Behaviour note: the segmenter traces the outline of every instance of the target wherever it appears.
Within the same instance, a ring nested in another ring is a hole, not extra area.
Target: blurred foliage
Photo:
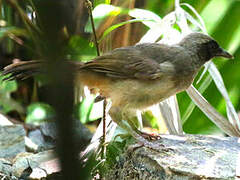
[[[80,36],[76,35],[74,35],[69,39],[68,46],[68,59],[75,60],[85,61],[89,61],[89,59],[94,59],[92,58],[96,57],[96,49],[92,46],[94,46],[93,43],[88,43],[90,42],[86,39]]]
[[[28,123],[35,124],[37,125],[43,122],[45,122],[51,120],[55,114],[53,109],[50,105],[43,103],[32,103],[34,104],[30,104],[27,108],[27,114],[25,122]]]
[[[234,61],[231,61],[216,59],[214,61],[217,65],[223,77],[226,86],[230,95],[231,100],[238,112],[240,108],[239,89],[239,82],[240,76],[237,69],[240,69],[239,56],[239,49],[240,41],[239,37],[240,29],[240,22],[238,19],[240,8],[240,1],[232,1],[224,0],[220,1],[216,0],[211,0],[205,6],[200,13],[202,17],[205,22],[209,34],[213,36],[221,45],[223,47],[230,50],[235,57]],[[209,134],[220,133],[219,129],[197,108],[195,108],[188,121],[184,125],[184,131],[188,133],[194,133]],[[204,93],[205,98],[222,114],[226,115],[225,104],[222,97],[213,83],[211,83]],[[184,92],[178,95],[181,113],[183,115],[185,110],[191,101]]]
[[[13,0],[0,0],[0,69],[15,61],[39,59],[43,58],[43,52],[50,52],[57,49],[50,49],[48,44],[55,38],[64,45],[62,49],[58,49],[55,53],[59,53],[58,56],[64,59],[78,61],[88,61],[96,57],[96,48],[93,42],[91,26],[88,20],[88,13],[83,1],[66,0],[56,1],[52,1],[53,16],[57,16],[60,20],[54,24],[42,24],[43,17],[46,19],[51,17],[44,15],[44,1],[34,0],[21,1]],[[174,9],[174,0],[135,0],[130,1],[120,0],[95,0],[93,4],[96,9],[94,9],[95,24],[97,28],[97,33],[98,39],[101,39],[100,46],[101,51],[105,52],[118,47],[136,44],[149,29],[143,25],[151,26],[149,19],[161,19]],[[240,67],[240,23],[239,19],[240,5],[240,1],[234,0],[182,0],[181,3],[187,3],[194,7],[204,20],[208,33],[212,36],[225,48],[229,50],[235,57],[235,61],[228,61],[217,59],[214,60],[218,67],[222,75],[232,101],[238,112],[240,108],[240,74],[238,71]],[[40,123],[53,118],[54,112],[50,105],[42,102],[47,102],[45,98],[45,86],[44,79],[34,78],[34,80],[22,82],[18,81],[2,82],[3,77],[0,75],[0,111],[11,116],[13,112],[20,116],[12,116],[28,123]],[[183,130],[187,133],[214,134],[221,132],[193,103],[185,92],[177,94],[180,109],[184,122]],[[94,96],[88,96],[84,99],[80,98],[79,92],[76,92],[75,110],[75,114],[82,123],[98,124],[98,120],[102,117],[103,112],[101,103],[94,103]],[[193,83],[209,102],[222,114],[226,115],[225,102],[207,73],[202,80],[203,83]],[[93,174],[103,174],[108,169],[112,167],[119,154],[121,153],[128,142],[128,138],[121,141],[111,141],[107,147],[105,163],[95,157],[99,164],[95,168],[96,172],[92,171]],[[164,129],[163,126],[152,112],[145,112],[143,119],[148,121],[147,126],[151,126],[159,130]],[[56,32],[52,30],[53,37],[42,39],[44,32],[47,28],[53,28]],[[60,8],[64,9],[64,17],[55,14],[55,8]],[[181,6],[187,11],[194,16],[187,6]],[[113,6],[105,6],[110,3]],[[67,56],[61,57],[62,53]]]
[[[147,30],[140,22],[144,19],[146,23],[152,23],[147,21],[148,18],[159,17],[163,17],[174,9],[174,0],[153,0],[149,1],[143,0],[136,1],[104,0],[96,0],[93,5],[97,7],[94,12],[97,33],[99,39],[103,37],[103,41],[100,42],[100,48],[104,52],[114,48],[126,45],[136,44]],[[2,0],[0,3],[0,59],[1,57],[0,68],[12,63],[13,59],[24,60],[41,59],[41,54],[47,41],[41,40],[41,35],[46,27],[41,22],[43,12],[39,11],[38,1],[26,1]],[[206,25],[209,34],[213,36],[224,48],[229,49],[235,56],[235,61],[214,60],[223,75],[224,81],[229,91],[232,102],[239,112],[239,83],[240,75],[238,71],[240,64],[238,60],[240,55],[240,23],[239,19],[240,2],[235,0],[203,0],[201,1],[189,0],[182,1],[193,6],[201,15]],[[93,59],[96,55],[96,49],[90,35],[91,31],[90,23],[87,20],[88,16],[83,4],[79,1],[74,10],[70,5],[63,1],[63,6],[66,6],[64,20],[55,26],[59,26],[59,36],[66,45],[64,50],[68,56],[62,58],[79,61],[87,61]],[[40,119],[32,113],[39,108],[45,112],[51,114],[52,110],[41,103],[43,100],[44,83],[38,84],[38,91],[32,91],[32,84],[23,85],[19,82],[12,81],[0,83],[0,110],[5,113],[16,111],[21,115],[26,122],[32,122]],[[190,116],[183,126],[186,133],[214,133],[219,130],[207,118],[198,108],[195,108],[189,97],[184,93],[180,93],[178,97],[182,118],[190,105],[194,109]],[[101,105],[97,106],[93,105],[93,99],[76,103],[76,108],[77,116],[81,117],[81,121],[84,123],[98,119],[102,113]],[[203,94],[212,105],[217,108],[220,113],[226,114],[225,103],[212,82],[209,86],[201,87]],[[25,100],[19,101],[21,93],[16,92],[17,87],[25,87],[24,93],[29,95],[28,101]],[[148,115],[146,117],[155,128],[159,127],[155,117]],[[112,4],[115,13],[110,12],[102,3]],[[79,11],[78,7],[82,9],[83,14],[75,16],[75,12]],[[207,73],[204,78],[206,82],[210,81]],[[191,13],[187,7],[183,6],[183,8]],[[27,102],[27,108],[24,108],[26,104],[22,102]],[[196,84],[199,88],[202,84]],[[90,115],[92,111],[96,115]],[[78,26],[79,21],[81,26]]]
[[[17,110],[18,112],[22,113],[24,112],[24,108],[20,105],[20,103],[15,100],[11,97],[11,93],[17,90],[17,82],[15,81],[5,81],[1,83],[0,88],[0,111],[6,113],[7,113],[13,110]],[[4,80],[3,79],[2,75],[1,77],[0,75],[0,81]]]

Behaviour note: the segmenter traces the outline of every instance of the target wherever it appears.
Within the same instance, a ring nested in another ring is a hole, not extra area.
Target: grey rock
[[[39,152],[51,149],[55,147],[55,143],[51,141],[50,141],[44,137],[42,133],[39,129],[36,129],[34,130],[30,132],[29,132],[28,136],[31,140],[33,143],[37,145],[37,149],[36,152]]]
[[[144,146],[137,144],[131,145],[125,153],[120,156],[114,168],[109,171],[104,179],[111,180],[109,179],[124,180],[192,180],[196,179],[227,180],[236,179],[240,174],[239,163],[240,146],[238,138],[230,137],[229,138],[194,135],[174,136],[176,135],[164,135],[162,139],[151,142],[143,142]]]
[[[9,121],[7,117],[1,113],[0,114],[0,126],[11,125],[12,125],[14,124],[10,121]]]
[[[76,142],[75,144],[77,149],[82,150],[90,141],[92,137],[92,135],[90,131],[81,123],[80,122],[79,120],[75,119],[74,123],[74,135],[76,135],[72,138],[76,140]],[[52,122],[48,123],[45,123],[40,126],[40,130],[42,133],[44,137],[45,142],[48,143],[53,144],[57,141],[56,124]]]
[[[46,122],[48,123],[44,123],[40,126],[40,130],[44,136],[49,138],[49,140],[51,139],[52,141],[56,141],[57,137],[56,128],[56,124],[53,122]]]
[[[6,174],[4,175],[10,176],[12,172],[12,163],[9,161],[5,159],[0,159],[0,173],[2,174]]]
[[[25,152],[25,142],[24,137],[26,134],[26,133],[22,125],[12,125],[8,126],[0,126],[0,158],[11,158],[15,157],[18,153]]]
[[[23,176],[27,169],[29,169],[29,173],[28,176],[30,177],[34,176],[34,178],[39,179],[48,176],[48,175],[59,171],[58,162],[54,153],[52,150],[48,150],[50,151],[46,151],[35,154],[31,153],[22,153],[17,156],[14,161],[14,163],[12,167],[12,174],[17,177]],[[54,166],[52,167],[49,166],[50,163],[48,162],[53,162]]]

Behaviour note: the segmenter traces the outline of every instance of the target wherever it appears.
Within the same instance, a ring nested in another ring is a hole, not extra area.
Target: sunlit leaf
[[[33,103],[27,107],[27,112],[26,123],[39,124],[48,120],[49,120],[53,118],[55,114],[53,109],[50,105],[43,103]]]
[[[106,36],[114,30],[121,26],[128,24],[138,22],[142,22],[147,20],[139,19],[133,19],[131,20],[126,21],[116,24],[112,25],[112,26],[105,30],[102,36],[99,41],[103,40]]]
[[[228,48],[230,53],[234,54],[240,45],[240,38],[237,37],[240,37],[240,23],[239,26],[236,31],[237,32],[233,33],[232,38],[229,44],[229,47]]]
[[[161,113],[164,119],[164,121],[168,129],[168,132],[171,134],[183,134],[182,125],[180,118],[180,114],[177,101],[176,96],[171,96],[171,97],[159,103]]]
[[[93,11],[92,13],[94,18],[94,19],[106,17],[106,16],[111,15],[116,16],[120,14],[123,10],[123,8],[112,5],[106,4],[101,4],[97,6],[96,6]]]
[[[198,27],[200,27],[201,30],[206,33],[207,32],[204,21],[203,20],[199,13],[189,4],[185,3],[181,3],[181,5],[187,6],[196,16],[197,18],[200,22],[200,24],[187,12],[185,10],[185,15],[188,20],[193,24]]]
[[[205,22],[207,29],[207,30],[210,35],[214,29],[222,19],[226,13],[229,7],[233,1],[225,0],[220,0],[222,1],[216,0],[211,0],[201,13],[201,16]]]
[[[91,45],[88,40],[82,37],[76,35],[71,37],[68,43],[68,53],[69,59],[74,60],[78,60],[83,61],[86,59],[89,60],[87,61],[91,60],[91,58],[96,56],[96,48],[92,46]],[[83,60],[82,56],[89,56],[89,58],[86,58]]]
[[[80,121],[84,124],[90,121],[90,115],[93,105],[95,97],[93,96],[90,97],[82,99],[84,100],[80,103],[79,109],[79,113]]]
[[[3,79],[4,77],[0,75],[0,108],[2,111],[6,113],[13,110],[17,110],[18,112],[23,113],[24,111],[24,109],[16,100],[12,99],[11,94],[11,92],[13,92],[17,90],[17,85],[16,81],[3,81]]]
[[[219,72],[216,67],[213,63],[210,63],[210,66],[208,70],[212,77],[220,93],[221,93],[225,100],[227,105],[227,113],[228,119],[236,128],[237,126],[239,130],[240,128],[240,123],[236,110],[235,110],[233,105],[230,99],[225,86],[222,78]]]
[[[17,85],[16,81],[3,81],[3,78],[5,77],[1,76],[0,77],[0,87],[1,91],[8,92],[10,93],[16,91],[17,89]]]
[[[182,117],[182,123],[184,124],[188,118],[189,118],[193,111],[196,106],[196,105],[191,101],[189,105],[185,111],[183,116]],[[198,90],[202,95],[203,93],[211,83],[212,81],[212,79],[209,74],[204,80],[201,85],[198,89]]]
[[[111,4],[111,0],[105,0],[105,4]]]
[[[108,16],[118,16],[120,14],[127,14],[128,12],[128,10],[123,8],[108,4],[100,4],[94,8],[92,12],[92,16],[93,14],[95,28],[98,28],[102,21]],[[90,21],[89,20],[85,28],[86,33],[87,32],[92,32],[92,29]]]
[[[170,44],[174,44],[179,41],[179,40],[181,36],[180,32],[175,29],[172,27],[175,23],[176,21],[176,17],[174,12],[172,12],[168,14],[160,21],[162,22],[156,22],[154,27],[153,25],[143,36],[139,42],[140,43],[151,43],[155,42],[162,36],[164,37],[158,42],[163,43]]]
[[[197,106],[207,115],[210,120],[211,120],[227,134],[231,136],[238,136],[240,135],[240,131],[237,130],[237,127],[235,127],[229,122],[228,122],[226,118],[225,118],[215,110],[215,108],[211,106],[201,94],[191,85],[187,90],[186,90],[188,94],[192,99]]]
[[[150,28],[155,27],[156,23],[160,22],[161,20],[161,18],[156,14],[148,10],[141,9],[136,8],[129,10],[129,15],[134,18],[139,19],[146,20],[144,21],[140,21],[148,27]]]

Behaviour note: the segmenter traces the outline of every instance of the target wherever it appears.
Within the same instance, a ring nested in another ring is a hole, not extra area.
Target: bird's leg
[[[160,136],[158,136],[150,134],[143,132],[138,129],[139,123],[139,122],[136,115],[136,110],[132,109],[128,109],[127,107],[121,109],[118,107],[114,107],[116,106],[112,107],[111,108],[109,112],[109,113],[113,121],[117,123],[118,125],[124,129],[130,134],[137,139],[140,136],[148,140],[155,140],[160,139]]]
[[[112,106],[109,111],[109,114],[114,122],[118,124],[119,126],[125,130],[130,134],[132,134],[133,129],[126,123],[123,120],[122,112],[120,108],[118,107]]]
[[[140,130],[132,123],[132,119],[129,119],[128,122],[129,124],[135,132],[143,137],[148,140],[157,140],[162,138],[158,135],[153,134],[145,132],[144,132]],[[134,118],[136,118],[135,116]]]
[[[140,130],[139,129],[140,123],[136,113],[137,111],[135,109],[131,109],[126,107],[122,110],[123,118],[125,121],[126,119],[128,123],[135,132],[140,135],[144,138],[148,140],[157,140],[161,138],[159,135],[156,135],[144,132]]]

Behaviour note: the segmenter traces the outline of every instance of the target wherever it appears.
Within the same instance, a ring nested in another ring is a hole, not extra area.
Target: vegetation
[[[240,64],[238,60],[240,56],[240,23],[239,19],[240,1],[218,0],[206,0],[202,1],[186,0],[181,1],[180,11],[177,6],[178,1],[168,0],[136,0],[122,1],[96,0],[93,4],[93,15],[95,28],[101,54],[115,48],[134,44],[146,41],[150,42],[161,40],[168,43],[189,29],[193,31],[205,31],[217,40],[221,46],[230,51],[235,57],[234,61],[221,60],[217,59],[213,60],[221,74],[230,97],[237,112],[240,108],[240,75],[238,71]],[[34,0],[20,1],[14,0],[0,0],[0,64],[1,68],[15,61],[24,61],[36,59],[44,59],[48,60],[52,57],[58,57],[58,60],[88,61],[97,56],[97,49],[93,36],[92,25],[84,1],[54,1],[50,2]],[[54,112],[45,95],[47,82],[46,77],[38,76],[24,81],[9,81],[0,83],[0,112],[20,122],[38,124],[53,118]],[[184,92],[177,95],[184,132],[194,134],[224,134],[198,107],[197,109],[188,94]],[[78,91],[75,91],[74,116],[94,132],[102,116],[102,103],[94,103],[94,96],[88,94],[82,102]],[[194,83],[194,85],[217,111],[227,117],[226,104],[226,98],[224,99],[218,89],[221,85],[213,83],[212,78],[209,73],[205,73],[198,84],[197,80],[201,77],[201,72]],[[152,111],[147,111],[143,116],[144,126],[153,127],[162,133],[166,132],[166,127],[161,118]],[[120,152],[123,145],[116,143],[108,149],[114,154],[117,148]],[[46,5],[53,12],[45,14]],[[228,109],[232,112],[231,105],[227,104]],[[55,24],[50,24],[53,20],[57,20]],[[182,12],[186,18],[181,18]],[[176,15],[172,13],[175,9]],[[52,44],[57,45],[52,48]],[[0,80],[4,79],[0,75]],[[112,163],[111,159],[107,162]]]

